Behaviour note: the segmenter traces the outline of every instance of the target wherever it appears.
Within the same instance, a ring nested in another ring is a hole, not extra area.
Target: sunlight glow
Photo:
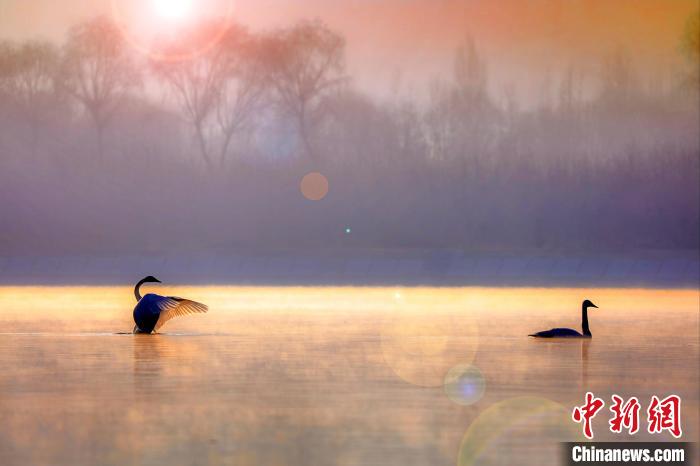
[[[235,0],[145,0],[110,0],[112,17],[115,23],[119,27],[124,38],[134,49],[152,59],[160,61],[179,61],[192,59],[215,45],[222,39],[233,19]],[[176,42],[183,33],[198,31],[196,41],[190,44],[186,51],[166,51],[164,46],[171,41]],[[198,28],[203,22],[210,22],[212,27]]]
[[[164,20],[173,21],[182,21],[192,12],[193,6],[193,0],[153,0],[152,3],[153,10],[158,17]]]

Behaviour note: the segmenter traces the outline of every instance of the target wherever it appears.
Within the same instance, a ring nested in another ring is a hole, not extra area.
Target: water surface
[[[132,329],[133,296],[129,287],[4,287],[0,295],[0,464],[120,465],[129,464],[378,465],[559,464],[559,441],[581,439],[580,427],[568,418],[572,405],[581,404],[587,390],[608,401],[611,394],[639,397],[644,408],[650,395],[679,394],[683,399],[684,440],[698,441],[698,294],[697,290],[448,288],[395,288],[159,287],[159,292],[189,297],[210,304],[210,313],[171,320],[158,335],[119,334]],[[588,297],[601,308],[590,312],[593,340],[541,341],[525,337],[530,332],[558,326],[580,327],[580,302]],[[598,440],[673,440],[669,435],[613,435],[607,431],[608,411],[595,419],[594,428]]]

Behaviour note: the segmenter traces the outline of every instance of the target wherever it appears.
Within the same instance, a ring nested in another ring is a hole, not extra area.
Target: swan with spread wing
[[[209,309],[206,305],[187,299],[176,297],[167,297],[149,293],[142,297],[140,293],[140,286],[147,282],[161,283],[161,281],[152,276],[147,276],[138,282],[134,289],[134,293],[137,303],[134,309],[133,314],[135,325],[133,333],[153,333],[158,330],[169,320],[175,317],[188,314],[199,313],[205,313]]]

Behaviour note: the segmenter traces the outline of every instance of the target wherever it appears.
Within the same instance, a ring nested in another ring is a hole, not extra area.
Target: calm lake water
[[[683,440],[698,442],[698,290],[449,288],[386,288],[150,287],[157,292],[188,297],[209,304],[209,314],[181,317],[167,323],[158,335],[117,334],[132,330],[133,295],[130,287],[0,287],[0,464],[120,465],[135,464],[338,465],[420,465],[559,464],[561,441],[582,439],[581,427],[569,419],[572,406],[581,404],[588,390],[608,403],[593,422],[596,440],[672,440],[670,434],[612,435],[608,430],[610,395],[638,396],[644,413],[650,396],[681,395]],[[589,312],[593,339],[548,341],[526,338],[528,333],[557,326],[580,328],[580,302],[587,297],[600,307]]]

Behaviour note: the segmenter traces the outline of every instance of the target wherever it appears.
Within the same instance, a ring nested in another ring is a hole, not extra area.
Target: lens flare
[[[553,458],[559,458],[562,441],[581,441],[580,429],[570,420],[570,411],[560,404],[548,399],[536,397],[516,397],[496,403],[483,411],[472,423],[462,439],[458,459],[458,466],[520,464],[522,458],[527,458],[530,464],[551,464]]]
[[[453,367],[448,373],[445,378],[444,389],[447,396],[454,402],[461,405],[466,406],[476,403],[482,398],[485,390],[485,381],[481,372],[477,367],[467,364],[460,364]]]
[[[300,188],[301,192],[306,199],[314,201],[320,201],[327,196],[329,188],[329,183],[327,178],[323,174],[316,172],[310,172],[301,179]]]

